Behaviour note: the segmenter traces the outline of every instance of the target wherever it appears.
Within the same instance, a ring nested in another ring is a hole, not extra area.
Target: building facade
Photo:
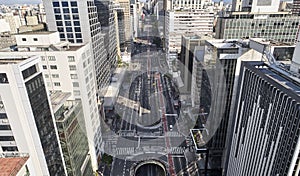
[[[234,176],[237,175],[299,175],[299,154],[300,140],[299,136],[300,122],[300,113],[299,109],[300,105],[299,91],[300,93],[299,79],[294,77],[289,73],[274,65],[261,62],[243,62],[241,68],[241,75],[239,79],[239,84],[241,88],[237,96],[237,100],[234,106],[236,110],[234,114],[234,123],[232,124],[230,152],[226,174]]]
[[[233,0],[232,3],[232,11],[239,11],[256,12],[278,12],[279,7],[280,3],[280,0],[263,0],[265,1],[257,0]]]
[[[165,21],[165,45],[167,53],[171,50],[177,50],[178,53],[180,53],[181,47],[181,37],[182,35],[191,34],[199,34],[197,35],[206,34],[211,34],[213,31],[213,27],[214,13],[209,11],[210,10],[197,10],[195,11],[168,11],[166,12]]]
[[[298,15],[300,14],[300,0],[293,0],[293,4],[292,11],[293,14]]]
[[[97,81],[97,91],[99,96],[104,94],[109,83],[110,77],[110,70],[109,72],[110,65],[107,59],[107,54],[104,43],[104,36],[101,32],[101,25],[98,19],[97,8],[95,5],[94,1],[84,0],[85,1],[79,0],[74,1],[54,0],[48,1],[44,0],[44,4],[47,17],[47,22],[49,31],[59,31],[61,39],[68,41],[72,43],[85,43],[91,41],[92,45],[93,61],[94,63]]]
[[[100,159],[102,149],[101,148],[102,142],[100,124],[100,120],[102,116],[99,112],[99,102],[96,96],[97,92],[96,81],[96,75],[94,71],[93,55],[90,47],[91,43],[84,44],[72,44],[66,41],[60,41],[59,34],[58,32],[36,32],[32,33],[27,33],[16,35],[17,45],[17,50],[1,52],[1,55],[9,57],[16,56],[24,56],[39,55],[41,59],[42,71],[44,75],[45,83],[49,92],[55,92],[59,91],[72,93],[68,100],[74,100],[79,99],[83,102],[82,104],[86,129],[86,134],[88,138],[91,159],[93,164],[93,168],[96,170],[98,165],[96,160]]]
[[[84,117],[81,100],[71,101],[66,101],[71,94],[70,93],[56,92],[51,94],[51,103],[52,105],[58,132],[60,142],[68,175],[80,176],[81,175],[93,175],[93,171],[90,157],[89,152],[88,143],[88,139],[86,135],[84,123]]]
[[[0,148],[1,152],[13,152],[28,153],[30,157],[27,162],[29,172],[33,175],[66,175],[66,172],[61,149],[59,142],[58,135],[50,102],[42,73],[42,69],[39,57],[35,56],[28,57],[24,56],[10,56],[12,57],[1,56],[0,63],[1,76],[0,89],[0,114],[1,118],[0,131],[1,137]]]
[[[216,28],[216,39],[229,39],[252,38],[264,38],[268,40],[272,40],[291,44],[295,43],[296,36],[298,29],[300,17],[291,15],[289,12],[282,12],[267,14],[269,13],[257,13],[239,12],[232,12],[228,17],[222,17],[218,18]]]

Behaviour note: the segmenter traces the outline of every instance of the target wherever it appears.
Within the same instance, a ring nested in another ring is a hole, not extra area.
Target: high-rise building
[[[242,0],[233,0],[232,3],[232,11],[238,11],[255,12],[278,12],[279,7],[280,3],[280,0]]]
[[[197,35],[206,34],[211,34],[213,31],[213,24],[214,16],[213,12],[212,12],[208,10],[195,10],[193,11],[168,11],[166,12],[165,21],[165,45],[167,53],[171,50],[177,50],[178,53],[180,53],[181,47],[181,36],[187,34],[199,34]]]
[[[59,0],[50,0],[52,1],[44,0],[44,4],[47,17],[47,22],[49,31],[59,31],[61,40],[66,40],[72,43],[85,43],[91,41],[92,45],[93,60],[95,67],[94,69],[96,73],[97,83],[97,91],[99,96],[104,94],[109,83],[110,77],[110,70],[109,72],[110,65],[107,59],[107,53],[105,49],[104,41],[104,37],[101,33],[101,25],[98,19],[97,8],[94,3],[94,1],[84,0],[69,1]]]
[[[178,65],[178,69],[180,70],[180,74],[184,87],[180,88],[181,92],[190,92],[191,90],[192,75],[193,69],[193,65],[194,51],[196,46],[204,46],[205,44],[205,40],[212,39],[211,37],[207,36],[203,36],[191,34],[192,35],[182,35],[181,46],[181,51],[179,60],[176,62],[180,63]]]
[[[31,57],[21,56],[11,56],[9,57],[1,55],[0,62],[0,116],[1,120],[0,129],[0,134],[1,138],[0,147],[0,152],[14,152],[27,153],[29,154],[29,158],[27,162],[28,169],[31,175],[66,175],[66,172],[61,149],[51,106],[42,73],[42,67],[38,56],[31,55]]]
[[[241,12],[232,12],[227,16],[218,18],[216,28],[216,38],[221,39],[228,39],[251,38],[264,38],[268,40],[272,40],[292,44],[295,42],[296,36],[298,29],[300,17],[292,15],[290,12],[277,12],[271,13],[259,12],[255,13]]]
[[[119,4],[115,4],[114,10],[115,12],[115,17],[117,20],[118,31],[119,41],[120,48],[122,48],[123,49],[125,45],[126,40],[125,33],[126,33],[125,30],[125,18],[124,11],[125,9],[120,7],[120,5]]]
[[[233,122],[231,128],[230,150],[226,175],[234,176],[237,175],[285,175],[290,176],[295,175],[299,175],[299,162],[300,140],[299,136],[300,126],[300,99],[299,95],[300,89],[300,82],[298,76],[294,76],[281,66],[270,62],[242,62],[239,81],[240,89],[237,95],[236,102],[234,106]]]
[[[207,40],[205,46],[199,46],[195,47],[192,77],[192,104],[194,108],[199,109],[199,113],[207,119],[211,119],[212,122],[205,124],[212,135],[206,146],[207,150],[207,159],[210,166],[210,173],[221,175],[226,151],[227,132],[230,119],[231,106],[232,98],[236,91],[237,87],[237,80],[241,61],[246,60],[252,60],[257,61],[261,60],[261,53],[249,48],[249,42],[245,41],[229,40]]]
[[[116,23],[114,16],[113,7],[113,1],[111,0],[95,0],[95,6],[97,7],[98,19],[101,24],[102,33],[105,34],[104,37],[104,42],[105,48],[107,52],[107,59],[109,62],[110,69],[111,73],[112,74],[115,69],[117,65],[117,47],[116,34],[117,32],[115,27]]]
[[[85,130],[84,121],[84,117],[81,100],[71,100],[67,101],[68,97],[72,94],[61,92],[55,92],[51,94],[51,102],[52,106],[60,142],[68,175],[93,175],[93,171],[89,151],[87,138]]]
[[[125,31],[125,41],[128,42],[130,41],[131,37],[131,29],[130,12],[130,1],[128,0],[116,0],[116,4],[119,4],[122,9],[123,7],[123,16],[124,14],[123,18],[124,22],[123,20]]]
[[[45,85],[50,92],[54,92],[58,91],[63,92],[70,92],[71,96],[67,100],[73,100],[80,99],[82,103],[84,118],[84,123],[88,140],[90,155],[93,165],[94,170],[96,170],[98,166],[97,161],[101,155],[101,146],[102,140],[101,135],[100,120],[103,115],[98,113],[100,112],[96,95],[97,91],[96,84],[96,75],[94,71],[93,55],[91,49],[91,42],[84,44],[73,44],[66,41],[60,41],[59,34],[58,32],[37,32],[31,33],[32,32],[16,35],[17,47],[13,50],[4,50],[0,55],[9,57],[39,55],[41,59],[41,63],[42,67],[41,72],[43,72],[45,81]]]
[[[293,4],[292,11],[293,14],[300,15],[300,0],[293,0]]]

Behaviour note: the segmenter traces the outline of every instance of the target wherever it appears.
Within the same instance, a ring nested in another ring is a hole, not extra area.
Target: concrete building
[[[172,0],[166,0],[165,3],[165,10],[176,10],[185,9],[183,10],[192,9],[202,9],[206,6],[209,6],[213,4],[212,0],[180,0],[176,0],[170,1]]]
[[[300,0],[293,0],[293,2],[292,13],[296,15],[300,15]]]
[[[59,141],[52,109],[50,105],[50,101],[42,74],[42,68],[39,57],[33,54],[29,57],[24,55],[20,56],[11,55],[10,57],[1,54],[0,61],[0,68],[1,72],[0,77],[0,109],[1,125],[0,136],[3,137],[0,143],[0,152],[13,152],[28,153],[30,157],[27,162],[27,167],[31,175],[66,175],[66,172],[61,149]]]
[[[205,10],[194,10],[192,11],[168,11],[166,12],[165,23],[165,43],[166,51],[168,54],[170,50],[177,50],[178,53],[180,53],[181,47],[181,36],[187,34],[199,34],[197,35],[206,34],[212,34],[213,30],[213,24],[214,16],[213,12]]]
[[[58,91],[71,93],[69,100],[81,99],[83,110],[86,129],[86,133],[88,138],[90,154],[94,170],[98,168],[97,160],[100,159],[102,149],[101,148],[102,142],[100,124],[100,119],[104,116],[101,112],[97,98],[96,75],[94,71],[93,55],[91,49],[91,43],[83,44],[73,44],[66,41],[60,41],[59,34],[58,32],[38,32],[33,33],[28,33],[16,35],[17,47],[15,50],[6,50],[0,53],[3,56],[11,57],[16,56],[24,56],[39,55],[41,58],[42,69],[40,70],[44,73],[45,84],[50,92],[54,92]]]
[[[257,13],[239,12],[231,12],[228,16],[220,17],[218,18],[216,28],[216,38],[221,39],[228,39],[251,38],[264,38],[268,40],[272,40],[292,44],[295,42],[296,36],[298,30],[299,22],[300,18],[291,14],[290,12],[283,12],[269,13],[261,12]]]
[[[131,29],[130,11],[130,1],[128,0],[116,0],[116,2],[115,3],[120,5],[121,8],[123,8],[124,21],[123,21],[125,29],[125,41],[130,41],[132,36],[130,35],[132,34]]]
[[[51,94],[51,102],[53,109],[56,124],[60,142],[68,175],[93,175],[93,171],[91,163],[91,158],[89,154],[88,141],[84,124],[84,115],[82,107],[82,104],[80,100],[71,101],[67,101],[68,97],[72,94],[68,93],[59,92],[55,92]]]
[[[278,12],[279,6],[280,4],[280,0],[262,0],[264,1],[258,0],[233,0],[232,3],[232,11],[245,11],[254,13],[265,12]]]
[[[107,52],[107,59],[109,63],[110,69],[110,73],[112,74],[116,68],[117,66],[117,47],[116,33],[119,31],[116,31],[116,23],[113,10],[113,1],[111,0],[95,0],[95,5],[97,8],[98,19],[101,25],[103,35],[104,33],[104,42],[105,48]]]
[[[180,70],[180,74],[184,87],[180,87],[181,92],[189,92],[190,94],[191,88],[192,79],[193,65],[194,51],[196,46],[204,46],[205,44],[205,40],[208,40],[213,38],[208,36],[202,35],[204,36],[199,35],[195,35],[191,34],[192,35],[182,35],[181,46],[181,51],[179,59],[177,61],[178,69]]]
[[[249,48],[249,41],[227,40],[207,40],[205,46],[197,46],[194,51],[194,57],[192,77],[192,89],[191,95],[193,108],[198,110],[202,119],[207,119],[205,126],[209,132],[211,137],[206,145],[207,149],[208,161],[210,168],[207,168],[210,173],[220,175],[224,166],[226,155],[226,144],[228,136],[227,130],[230,123],[231,102],[235,99],[233,98],[238,88],[237,80],[239,75],[240,65],[242,61],[260,61],[262,56],[261,53],[253,49]]]
[[[98,19],[97,8],[94,3],[94,1],[84,0],[69,1],[59,0],[54,0],[48,1],[44,0],[44,4],[47,17],[47,22],[49,31],[59,31],[61,40],[66,40],[72,43],[83,43],[92,42],[92,51],[94,59],[93,60],[94,63],[97,81],[97,91],[99,96],[104,94],[109,83],[110,77],[110,70],[109,72],[110,65],[108,60],[107,62],[107,54],[104,43],[104,36],[101,32],[101,25]]]
[[[114,9],[115,13],[115,17],[117,18],[118,34],[119,40],[119,45],[122,50],[124,49],[126,41],[125,32],[125,21],[124,17],[125,19],[124,11],[125,9],[120,7],[120,5],[118,4],[116,4]]]
[[[226,171],[226,175],[234,176],[237,175],[285,175],[290,176],[295,175],[299,175],[299,162],[300,140],[299,136],[300,122],[299,120],[300,116],[300,99],[299,95],[300,89],[300,82],[299,75],[295,76],[279,65],[269,62],[242,62],[239,81],[240,89],[237,95],[236,101],[233,105],[235,110],[232,116],[234,120],[231,127],[229,153],[228,165]]]

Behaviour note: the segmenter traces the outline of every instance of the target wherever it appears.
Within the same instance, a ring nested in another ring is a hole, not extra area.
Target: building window
[[[76,33],[75,36],[76,34],[76,38],[82,38],[82,37],[81,33]]]
[[[69,69],[72,70],[76,70],[76,65],[69,65]]]
[[[22,41],[26,41],[26,38],[22,38]]]
[[[73,38],[73,33],[67,33],[67,38]]]
[[[74,21],[74,26],[80,26],[80,22],[78,21]]]
[[[58,20],[62,20],[62,16],[60,15],[55,15],[55,19]]]
[[[68,56],[68,62],[75,62],[75,57],[73,56]]]
[[[44,61],[45,61],[45,56],[41,56],[41,60]]]
[[[77,8],[73,8],[71,9],[72,13],[78,13],[78,9]]]
[[[46,77],[44,78],[49,78],[49,75],[47,74],[43,75]]]
[[[70,74],[71,79],[78,79],[78,78],[77,74]]]
[[[73,14],[73,20],[79,20],[79,15],[75,14],[74,16]]]
[[[8,81],[6,73],[0,73],[0,81],[1,85],[3,83],[8,83]]]
[[[63,8],[63,13],[70,13],[69,8]]]
[[[59,78],[59,74],[52,74],[52,78]]]
[[[33,41],[38,41],[38,39],[37,38],[33,38]]]
[[[68,7],[68,2],[66,1],[62,1],[62,7]]]
[[[59,27],[56,29],[60,32],[64,32],[64,28],[63,27]]]
[[[73,87],[79,87],[79,82],[73,82]]]
[[[47,66],[45,65],[41,66],[44,68],[42,69],[47,69]]]
[[[77,7],[77,2],[75,1],[71,1],[71,6],[73,7]]]
[[[59,2],[53,2],[53,7],[59,7]]]
[[[60,36],[60,38],[65,38],[65,34],[61,33]]]
[[[72,32],[72,28],[71,27],[67,27],[66,30],[68,32]]]
[[[13,136],[0,136],[0,141],[14,141],[15,140]]]
[[[75,32],[81,32],[81,28],[79,27],[75,27]]]
[[[51,61],[56,61],[56,60],[55,56],[48,56],[48,60]]]
[[[80,91],[78,90],[74,90],[74,96],[80,96]]]
[[[65,26],[71,26],[72,25],[71,21],[65,21]]]
[[[7,151],[18,151],[18,148],[14,146],[15,147],[7,147],[3,146],[2,149],[4,152]]]
[[[62,21],[56,21],[56,25],[59,26],[63,26],[63,25]]]
[[[55,65],[50,65],[50,69],[55,69],[56,71],[57,67],[56,65]]]
[[[77,39],[76,42],[78,43],[82,43],[84,41],[81,39]]]
[[[64,19],[66,20],[70,20],[70,18],[71,20],[70,15],[64,15]]]
[[[54,86],[58,86],[59,87],[60,86],[60,82],[54,82]]]
[[[11,129],[10,125],[0,125],[0,130],[11,130]]]
[[[59,8],[54,8],[54,13],[58,14],[59,13],[61,12]]]

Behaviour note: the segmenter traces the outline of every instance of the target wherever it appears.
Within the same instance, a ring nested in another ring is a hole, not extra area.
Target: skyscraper
[[[299,175],[299,152],[300,140],[299,136],[300,126],[300,100],[299,93],[300,91],[299,78],[293,76],[288,72],[273,64],[261,62],[243,62],[241,68],[241,75],[239,79],[240,90],[237,97],[237,100],[234,106],[236,110],[233,117],[234,121],[231,128],[231,138],[230,153],[228,162],[227,175],[233,176],[238,175]]]
[[[119,6],[122,8],[123,8],[124,21],[125,33],[125,39],[127,42],[130,41],[131,37],[131,29],[130,12],[130,1],[128,0],[116,0],[116,3],[121,5]]]
[[[101,25],[98,19],[97,8],[94,3],[94,1],[84,0],[69,1],[59,0],[54,0],[48,1],[44,0],[44,4],[47,17],[47,23],[49,31],[59,31],[61,40],[66,40],[72,43],[92,42],[93,62],[94,62],[97,81],[97,89],[99,96],[105,92],[110,79],[110,70],[109,72],[110,65],[108,60],[107,62],[107,53],[105,49],[104,41],[104,37],[101,33]]]
[[[65,165],[64,164],[55,123],[50,103],[42,73],[42,68],[39,62],[39,56],[33,56],[29,57],[23,56],[19,56],[11,57],[1,56],[0,61],[0,117],[1,121],[0,128],[0,136],[2,137],[0,145],[0,152],[14,152],[29,153],[28,168],[31,175],[66,175]]]

